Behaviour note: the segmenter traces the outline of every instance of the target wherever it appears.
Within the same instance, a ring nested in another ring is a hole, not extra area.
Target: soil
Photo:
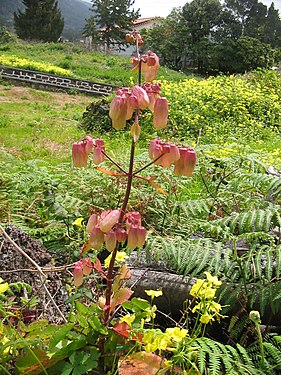
[[[41,318],[47,318],[50,322],[59,323],[60,318],[57,310],[45,291],[40,274],[26,257],[21,254],[11,242],[2,235],[0,238],[0,276],[5,282],[12,283],[23,282],[29,284],[32,288],[32,292],[28,294],[28,288],[23,288],[18,293],[14,287],[12,291],[16,294],[9,299],[16,303],[22,297],[29,299],[32,297],[37,297],[39,302],[36,306],[25,306],[25,310],[36,319]],[[27,234],[15,226],[10,225],[5,228],[6,234],[32,259],[41,267],[50,271],[54,268],[51,262],[52,258],[48,251],[43,247],[41,243],[33,239]],[[56,303],[62,312],[65,312],[67,306],[65,302],[67,295],[65,288],[66,280],[69,275],[67,270],[62,272],[44,272],[47,276],[46,285]]]

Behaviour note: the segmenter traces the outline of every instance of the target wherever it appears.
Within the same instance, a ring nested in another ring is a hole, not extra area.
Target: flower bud
[[[159,97],[156,101],[154,107],[154,127],[157,129],[162,129],[166,127],[167,126],[168,116],[168,103],[167,99],[163,97]]]
[[[112,124],[115,129],[119,130],[124,128],[126,124],[127,110],[127,104],[126,97],[123,95],[116,95],[113,99],[110,105],[110,108],[109,115],[112,120]]]
[[[99,251],[101,250],[104,242],[104,234],[97,225],[92,230],[90,234],[89,242],[91,246],[95,249]]]
[[[188,146],[190,147],[180,147],[179,149],[180,155],[180,159],[178,159],[175,163],[174,174],[177,176],[184,176],[191,177],[193,174],[196,162],[196,155],[195,151],[192,147]]]
[[[81,260],[75,263],[73,274],[74,284],[77,287],[81,286],[83,283],[83,273],[82,262]]]
[[[122,228],[118,228],[116,231],[116,238],[118,242],[125,242],[127,238],[127,235],[126,231]]]
[[[101,219],[99,226],[100,226],[100,230],[105,233],[109,232],[118,221],[120,215],[120,211],[118,210],[112,210],[108,212],[105,217]]]
[[[73,166],[76,167],[86,167],[87,165],[88,154],[86,150],[86,145],[88,144],[84,141],[79,141],[81,142],[75,142],[72,147],[72,154]]]
[[[105,235],[105,243],[106,249],[110,252],[112,252],[115,248],[117,243],[116,234],[113,230],[112,230]]]
[[[87,223],[86,230],[88,233],[92,233],[91,232],[94,226],[96,226],[99,220],[99,215],[95,214],[92,214],[89,218]]]

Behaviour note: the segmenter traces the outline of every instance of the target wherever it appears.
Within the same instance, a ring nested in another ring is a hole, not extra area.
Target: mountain
[[[58,0],[58,1],[65,24],[64,29],[62,36],[67,39],[73,40],[81,38],[82,32],[85,24],[85,20],[93,13],[90,10],[91,4],[89,1],[83,0]],[[8,29],[13,30],[13,13],[19,9],[23,11],[24,7],[21,0],[0,0],[0,26],[6,26]]]

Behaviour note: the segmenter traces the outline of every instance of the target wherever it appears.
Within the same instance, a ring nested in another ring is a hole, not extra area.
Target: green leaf
[[[44,326],[45,328],[48,324],[48,320],[46,319],[42,319],[31,323],[28,327],[26,327],[25,331],[27,332],[31,332],[37,330],[41,330]]]
[[[66,338],[67,335],[71,330],[74,326],[73,324],[69,323],[61,326],[57,326],[57,329],[49,344],[49,348],[52,349],[61,341]]]

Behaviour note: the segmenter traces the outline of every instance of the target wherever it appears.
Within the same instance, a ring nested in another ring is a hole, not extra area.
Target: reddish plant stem
[[[101,149],[101,151],[107,159],[108,159],[121,171],[126,175],[127,173],[124,169],[109,156],[105,151]]]
[[[143,167],[133,173],[133,176],[135,176],[139,173],[147,168],[153,164],[162,157],[165,153],[162,153],[162,154],[149,163],[147,164]]]
[[[114,279],[114,267],[116,256],[119,247],[118,243],[112,253],[111,258],[106,277],[107,279],[107,284],[105,294],[105,308],[103,314],[103,324],[108,326],[110,315],[110,307],[112,290],[112,286]],[[125,194],[118,221],[118,227],[121,227],[123,221],[130,195],[132,185],[132,181],[134,176],[133,171],[134,164],[135,144],[134,137],[132,137],[131,146],[130,159],[129,170],[127,174],[127,185]],[[138,41],[136,41],[136,46],[138,58],[139,75],[138,78],[138,85],[141,85],[141,61],[138,49]],[[139,110],[137,110],[135,118],[135,122],[138,123],[139,114]]]
[[[104,311],[103,321],[106,326],[109,320],[110,310],[109,310],[112,291],[114,265],[116,256],[119,247],[118,243],[113,251],[108,269],[107,275],[107,279],[106,294],[105,293],[106,300],[105,304],[106,308]],[[120,212],[118,223],[119,228],[122,224],[123,220],[126,210],[130,195],[132,185],[133,175],[134,156],[135,150],[135,143],[132,137],[131,151],[130,160],[129,171],[127,175],[127,186],[125,195],[123,203]]]

